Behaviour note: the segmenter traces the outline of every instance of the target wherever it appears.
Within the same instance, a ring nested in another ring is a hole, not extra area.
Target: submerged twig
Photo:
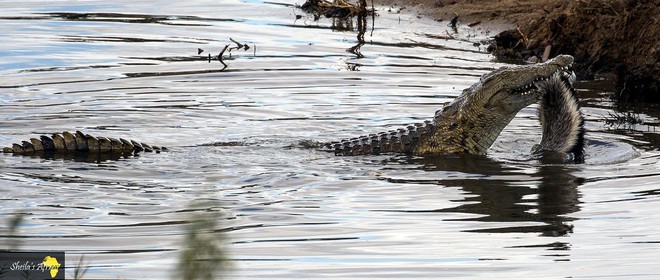
[[[235,48],[230,48],[230,52],[234,49],[241,49],[241,48],[245,50],[245,51],[249,50],[250,47],[246,44],[239,43],[239,42],[235,40],[230,37],[230,41],[231,41],[237,45]]]
[[[218,61],[224,65],[222,66],[224,66],[222,70],[226,69],[228,66],[223,60],[222,58],[225,51],[228,49],[229,45],[225,45],[225,46],[219,54],[218,57]]]
[[[605,117],[605,123],[611,127],[620,128],[622,125],[626,129],[634,129],[636,125],[640,124],[644,124],[644,122],[641,118],[639,114],[628,111],[629,112],[618,113],[620,112],[608,112],[609,117]]]
[[[247,44],[241,43],[236,40],[229,38],[229,40],[237,46],[233,47],[230,47],[231,44],[226,44],[217,56],[218,57],[213,57],[210,53],[206,56],[209,64],[213,58],[217,59],[224,67],[220,71],[227,69],[228,65],[224,60],[224,55],[226,52],[229,53],[229,59],[231,59],[231,50],[237,50],[241,49],[245,51],[249,50],[251,47]],[[204,50],[198,47],[197,51],[198,55],[204,52]],[[256,56],[256,45],[253,45],[253,55]]]

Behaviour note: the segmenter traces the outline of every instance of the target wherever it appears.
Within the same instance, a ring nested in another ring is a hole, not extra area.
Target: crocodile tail
[[[102,137],[97,137],[77,131],[73,133],[65,131],[61,133],[56,133],[50,136],[43,135],[38,138],[30,138],[29,141],[23,141],[19,144],[15,143],[10,147],[5,147],[1,150],[5,153],[10,153],[22,155],[30,155],[42,153],[63,154],[80,154],[89,153],[93,154],[97,153],[104,154],[136,154],[143,151],[160,153],[162,151],[167,151],[167,147],[153,146],[132,140],[121,139]]]
[[[431,134],[433,127],[432,121],[426,121],[423,123],[419,123],[395,130],[353,138],[327,144],[326,147],[339,156],[375,155],[390,153],[398,153],[411,154],[421,138],[426,137]]]

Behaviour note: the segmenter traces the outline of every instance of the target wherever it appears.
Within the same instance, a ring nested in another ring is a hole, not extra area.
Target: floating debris
[[[356,16],[367,7],[361,7],[361,4],[356,5],[351,3],[344,0],[335,0],[331,2],[324,0],[308,0],[303,4],[299,8],[308,13],[311,13],[315,15],[315,20],[319,19],[321,15],[327,18],[348,18]],[[368,12],[373,13],[373,8]]]
[[[231,52],[234,50],[241,50],[248,51],[251,47],[247,44],[241,43],[231,38],[228,39],[237,46],[233,47],[230,47],[230,44],[226,44],[217,56],[212,56],[210,53],[206,56],[202,56],[206,61],[207,59],[210,64],[212,60],[217,59],[224,67],[220,70],[225,70],[228,66],[224,60],[224,56],[225,52],[229,52],[229,58],[232,59]],[[197,50],[197,54],[200,55],[205,51],[199,47]],[[253,55],[256,56],[256,45],[253,45]]]
[[[631,111],[623,112],[618,112],[608,112],[609,116],[605,118],[605,124],[616,129],[622,128],[628,130],[634,130],[636,125],[641,125],[645,124],[644,122],[638,113],[630,112]]]

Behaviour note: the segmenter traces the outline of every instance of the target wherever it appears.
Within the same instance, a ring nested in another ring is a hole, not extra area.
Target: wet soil
[[[606,1],[586,0],[572,1],[534,0],[530,1],[518,0],[491,1],[473,0],[377,0],[381,4],[390,5],[416,10],[439,21],[450,21],[458,19],[459,24],[478,24],[482,27],[490,25],[499,26],[505,23],[510,29],[495,36],[491,49],[498,59],[508,60],[512,59],[525,60],[533,56],[541,58],[547,46],[551,46],[549,55],[570,54],[576,57],[575,70],[581,79],[590,79],[603,77],[615,79],[617,86],[616,96],[623,100],[636,99],[647,101],[660,101],[658,90],[660,83],[660,53],[660,5],[657,1],[643,0],[618,0]]]

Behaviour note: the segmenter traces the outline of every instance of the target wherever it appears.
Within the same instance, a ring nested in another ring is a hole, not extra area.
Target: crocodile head
[[[541,98],[541,93],[538,89],[538,83],[549,78],[554,74],[570,66],[573,61],[573,57],[568,55],[561,55],[544,63],[519,66],[503,67],[492,72],[485,74],[481,77],[479,82],[464,91],[462,95],[465,96],[463,105],[464,109],[482,108],[505,117],[511,118],[523,108],[536,102]]]
[[[518,66],[504,67],[483,75],[477,83],[466,89],[452,102],[437,112],[434,119],[437,129],[431,137],[418,146],[415,153],[420,154],[435,154],[451,152],[478,154],[485,154],[502,130],[514,117],[521,109],[538,101],[542,95],[538,86],[539,82],[549,78],[554,74],[569,67],[573,61],[573,57],[568,55],[561,55],[544,63]]]

